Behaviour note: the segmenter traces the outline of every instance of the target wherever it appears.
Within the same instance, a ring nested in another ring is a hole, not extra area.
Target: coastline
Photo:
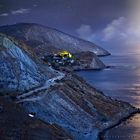
[[[134,110],[133,110],[127,114],[124,114],[126,115],[115,122],[111,122],[113,123],[109,125],[111,126],[109,126],[106,128],[105,128],[98,133],[97,140],[104,140],[104,136],[107,131],[119,125],[123,122],[129,119],[135,115],[140,113],[140,109],[139,108],[135,108],[134,106]]]
[[[87,71],[100,71],[106,69],[111,68],[111,66],[105,66],[105,68],[87,68],[79,69],[75,69],[74,72]]]

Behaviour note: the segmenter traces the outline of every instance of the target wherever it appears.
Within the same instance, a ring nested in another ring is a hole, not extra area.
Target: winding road
[[[48,80],[47,79],[44,85],[44,86],[37,88],[31,91],[25,93],[21,95],[17,96],[17,101],[18,99],[17,103],[20,103],[26,101],[32,101],[39,100],[43,97],[41,96],[35,96],[35,93],[38,93],[42,91],[43,90],[48,90],[50,87],[55,85],[56,84],[56,80],[60,80],[64,78],[65,76],[65,74],[61,73],[60,74],[60,75],[56,77],[52,78]],[[33,97],[34,96],[36,97]]]

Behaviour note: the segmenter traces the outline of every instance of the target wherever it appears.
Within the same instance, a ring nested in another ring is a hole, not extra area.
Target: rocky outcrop
[[[27,113],[25,113],[23,109],[17,105],[11,102],[4,99],[5,98],[0,97],[0,137],[1,140],[59,140],[71,140],[71,137],[66,134],[61,128],[56,125],[52,125],[47,123],[48,122],[44,123],[34,118],[29,117]]]
[[[74,55],[76,59],[76,62],[77,64],[71,68],[73,68],[73,70],[81,70],[92,69],[96,70],[95,69],[99,70],[97,69],[102,69],[106,67],[104,63],[99,59],[97,57],[94,53],[90,52],[86,51],[88,52],[83,52],[75,54]]]

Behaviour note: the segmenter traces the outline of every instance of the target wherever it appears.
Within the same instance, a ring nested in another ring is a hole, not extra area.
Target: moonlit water
[[[119,100],[126,101],[137,107],[140,107],[140,54],[138,51],[131,53],[126,50],[125,53],[120,53],[122,52],[107,57],[101,58],[104,62],[106,65],[111,66],[110,68],[99,71],[82,71],[78,72],[79,75],[83,77],[86,81],[98,89],[102,91],[107,95]],[[105,135],[104,139],[107,140],[117,140],[115,139],[122,140],[140,140],[140,115],[138,114],[120,125],[108,131]]]
[[[99,71],[81,71],[77,73],[82,76],[87,82],[94,86],[98,89],[102,91],[107,95],[113,97],[113,98],[129,102],[130,103],[137,107],[140,107],[140,54],[126,54],[120,55],[116,54],[118,55],[114,55],[102,58],[102,59],[106,65],[110,66],[112,67]],[[135,56],[135,57],[132,56],[136,55]]]

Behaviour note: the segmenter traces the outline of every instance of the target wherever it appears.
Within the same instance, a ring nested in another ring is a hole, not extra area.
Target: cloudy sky
[[[139,0],[0,0],[0,25],[14,24],[20,22],[30,22],[39,23],[48,26],[56,28],[63,31],[71,34],[97,43],[102,45],[103,44],[113,42],[118,42],[122,41],[123,42],[129,38],[133,36],[133,38],[138,38],[140,29],[139,28],[139,22],[138,17],[139,9]],[[131,22],[132,20],[137,22]],[[131,42],[135,42],[132,39]]]

